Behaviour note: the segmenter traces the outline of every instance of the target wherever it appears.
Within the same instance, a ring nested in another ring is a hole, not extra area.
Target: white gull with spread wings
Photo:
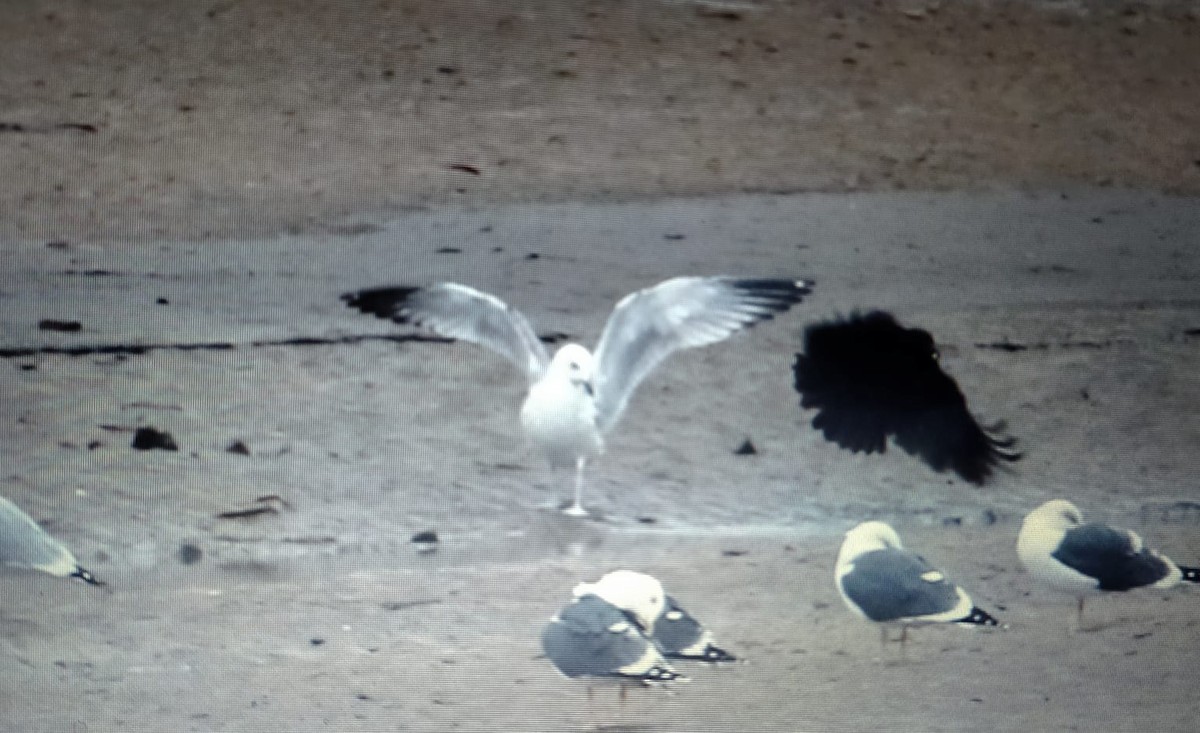
[[[589,459],[603,452],[603,437],[613,428],[638,384],[672,352],[718,342],[738,331],[782,313],[811,292],[811,282],[781,279],[747,279],[720,277],[676,277],[623,297],[610,315],[594,354],[575,342],[563,345],[551,359],[525,316],[496,297],[461,284],[445,282],[425,287],[382,287],[344,294],[341,300],[363,312],[487,347],[507,358],[526,374],[530,388],[520,413],[521,424],[528,437],[543,450],[553,467],[576,467],[574,502],[564,512],[574,516],[587,516],[582,501],[584,467]]]

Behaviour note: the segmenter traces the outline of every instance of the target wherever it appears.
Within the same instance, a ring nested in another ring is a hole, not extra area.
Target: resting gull
[[[665,603],[653,626],[651,637],[665,657],[672,659],[694,660],[713,663],[736,661],[736,657],[716,645],[713,633],[679,605],[675,598],[664,593]],[[627,570],[619,570],[608,573],[595,583],[579,583],[573,593],[578,597],[589,594],[619,598],[626,588],[653,588],[655,583],[661,585],[658,580],[646,574]]]
[[[543,631],[541,642],[546,655],[559,671],[568,677],[616,681],[621,684],[620,696],[624,699],[626,682],[647,685],[681,679],[652,639],[656,620],[665,609],[665,594],[660,583],[650,576],[637,574],[616,582],[577,587],[575,599],[555,616]]]
[[[1081,511],[1071,501],[1056,499],[1044,503],[1026,516],[1018,536],[1017,547],[1018,556],[1031,577],[1052,588],[1074,595],[1077,599],[1076,627],[1082,622],[1085,596],[1110,591],[1125,591],[1142,587],[1169,588],[1183,581],[1200,583],[1200,568],[1178,566],[1169,558],[1145,546],[1139,535],[1129,530],[1115,528],[1102,523],[1084,523]]]
[[[37,570],[58,577],[69,577],[94,585],[103,585],[93,574],[81,566],[70,551],[47,533],[29,516],[9,500],[0,495],[0,563],[12,566]]]
[[[853,612],[866,619],[881,624],[881,642],[886,642],[888,625],[898,625],[902,627],[901,642],[906,640],[908,627],[936,623],[954,623],[966,625],[995,626],[998,622],[994,617],[974,605],[969,595],[918,555],[904,549],[894,528],[880,521],[869,521],[858,525],[846,533],[837,561],[835,573],[836,584],[844,602]]]
[[[494,296],[457,283],[440,283],[425,287],[384,287],[343,294],[342,301],[366,313],[431,330],[444,336],[476,343],[498,352],[526,373],[530,389],[519,414],[525,433],[543,450],[553,468],[576,468],[574,500],[565,513],[574,516],[587,516],[582,501],[584,467],[589,459],[603,453],[603,437],[614,427],[636,387],[654,368],[675,351],[711,344],[786,310],[812,291],[810,282],[778,279],[742,279],[730,277],[678,277],[626,296],[615,307],[606,324],[594,354],[579,344],[567,343],[550,358],[524,315]]]
[[[801,407],[818,409],[811,423],[825,438],[853,452],[884,453],[889,435],[908,453],[918,456],[938,473],[949,469],[976,486],[985,482],[997,464],[1019,460],[1020,454],[1012,450],[1015,440],[997,434],[999,425],[984,429],[972,416],[957,383],[939,367],[939,354],[932,337],[926,330],[902,327],[890,313],[873,311],[866,314],[815,324],[806,328],[803,353],[798,353],[793,368],[795,389],[801,394]]]

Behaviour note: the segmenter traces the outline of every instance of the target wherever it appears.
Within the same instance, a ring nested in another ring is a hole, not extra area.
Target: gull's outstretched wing
[[[598,423],[602,431],[607,431],[615,424],[636,387],[664,359],[677,350],[701,346],[723,340],[736,332],[787,310],[811,291],[811,282],[777,279],[740,279],[728,277],[679,277],[628,295],[619,302],[608,320],[596,351],[595,391]]]
[[[504,356],[525,372],[531,385],[541,377],[549,362],[545,349],[525,317],[518,311],[494,296],[460,284],[445,282],[425,287],[382,287],[344,294],[340,297],[347,305],[369,314],[404,324],[425,328],[446,337],[468,341],[491,349]]]

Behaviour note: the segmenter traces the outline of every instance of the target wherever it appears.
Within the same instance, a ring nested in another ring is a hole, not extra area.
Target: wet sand
[[[1016,564],[1014,541],[1022,514],[1048,497],[1070,496],[1092,516],[1131,526],[1181,561],[1200,558],[1194,508],[1198,440],[1197,253],[1187,245],[1200,214],[1191,199],[1077,189],[1059,194],[888,194],[784,196],[442,210],[371,222],[378,231],[338,240],[302,236],[130,249],[5,247],[5,489],[75,550],[84,564],[111,583],[103,591],[20,571],[0,574],[6,653],[15,663],[3,682],[10,730],[112,729],[289,730],[327,724],[343,729],[571,730],[604,722],[633,730],[1010,729],[1023,726],[1184,729],[1193,711],[1195,592],[1184,589],[1093,600],[1082,635],[1066,636],[1072,601],[1032,588]],[[517,304],[538,328],[592,344],[618,297],[676,272],[734,272],[815,277],[817,291],[791,312],[722,344],[676,356],[642,386],[591,474],[588,498],[603,520],[576,521],[555,511],[569,497],[569,475],[553,475],[515,429],[524,381],[500,358],[468,344],[386,341],[406,330],[344,308],[336,295],[357,286],[449,278],[474,282]],[[854,457],[820,440],[791,392],[789,367],[806,322],[877,305],[936,333],[944,361],[984,421],[1007,420],[1026,457],[982,489],[933,472],[902,452]],[[539,655],[538,631],[577,582],[621,565],[656,573],[748,663],[695,672],[691,683],[588,714],[582,687],[563,681]],[[868,517],[884,518],[1009,625],[998,631],[919,630],[904,659],[879,648],[876,630],[849,614],[834,591],[831,572],[842,530]],[[131,450],[133,429],[147,424],[172,433],[179,452]],[[245,518],[219,518],[270,494],[278,511]],[[418,556],[409,537],[428,528],[441,535],[435,555]],[[47,354],[46,350],[141,345],[147,353]],[[38,319],[80,320],[79,333],[39,332]],[[739,458],[732,452],[748,437],[760,453]]]
[[[1131,527],[1180,562],[1198,563],[1200,405],[1200,213],[1194,132],[1195,8],[1170,4],[1115,9],[1086,3],[913,6],[639,3],[386,4],[350,17],[321,2],[302,15],[283,2],[190,6],[174,14],[131,0],[103,8],[85,2],[23,5],[0,28],[0,74],[11,91],[0,146],[13,174],[0,187],[1,488],[109,583],[104,589],[0,568],[0,731],[546,730],[713,731],[1191,730],[1195,717],[1197,590],[1184,588],[1091,600],[1082,634],[1066,634],[1074,602],[1034,587],[1018,568],[1014,545],[1022,513],[1051,497],[1070,497],[1091,517]],[[682,273],[814,277],[816,292],[791,312],[722,344],[676,356],[642,385],[588,480],[597,522],[562,517],[571,477],[551,474],[516,428],[524,381],[501,358],[469,345],[395,340],[408,331],[345,309],[337,294],[363,286],[456,279],[495,293],[522,309],[539,329],[593,345],[613,304],[627,292]],[[854,457],[820,440],[791,389],[790,365],[807,323],[876,306],[929,330],[981,420],[1005,420],[1026,457],[982,489],[934,472],[902,452]],[[604,689],[589,712],[585,691],[539,658],[538,632],[578,582],[619,566],[655,573],[745,664],[689,670],[692,682],[633,696],[623,710]],[[842,606],[831,577],[842,531],[867,518],[883,518],[1008,626],[997,630],[918,629],[904,655]],[[132,450],[133,430],[148,424],[173,435],[179,452]],[[442,538],[437,553],[419,556],[409,538],[431,528]],[[78,333],[39,331],[40,319],[79,321]],[[273,510],[240,519],[220,514],[267,505]],[[750,438],[758,455],[733,455]]]

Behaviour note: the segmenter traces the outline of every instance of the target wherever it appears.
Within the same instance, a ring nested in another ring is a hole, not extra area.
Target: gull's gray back
[[[636,662],[644,656],[650,643],[640,632],[639,628],[619,609],[596,596],[590,594],[581,597],[567,607],[545,627],[542,636],[542,646],[547,656],[562,673],[569,677],[585,675],[599,676],[618,674],[620,669]]]
[[[669,656],[680,652],[699,642],[705,630],[697,620],[682,609],[672,597],[668,595],[663,613],[654,625],[654,639],[664,654]]]
[[[1127,531],[1119,530],[1100,523],[1092,523],[1069,529],[1065,534],[1057,550],[1052,553],[1052,557],[1083,574],[1096,579],[1099,590],[1121,591],[1153,584],[1170,573],[1170,565],[1151,551],[1143,547],[1136,549],[1133,538]]]
[[[944,613],[953,608],[959,601],[956,586],[944,579],[939,572],[918,556],[904,550],[883,549],[864,553],[853,560],[853,570],[841,578],[840,582],[845,595],[856,604],[870,620],[880,622]]]

